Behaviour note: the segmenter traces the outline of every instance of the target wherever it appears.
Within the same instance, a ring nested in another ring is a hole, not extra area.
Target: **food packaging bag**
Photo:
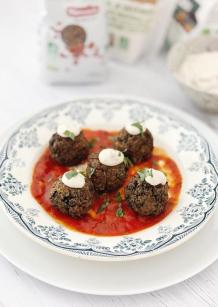
[[[194,36],[204,34],[218,34],[218,0],[179,0],[175,9],[168,33],[166,42],[168,47],[172,46],[173,44],[182,39],[185,39]]]
[[[42,68],[45,79],[51,83],[86,83],[99,82],[104,80],[106,76],[106,62],[105,51],[107,40],[105,6],[104,1],[100,0],[45,0],[46,13],[42,23],[41,30]]]
[[[111,58],[117,60],[130,64],[134,63],[141,58],[145,56],[150,58],[157,55],[161,49],[165,41],[169,26],[176,3],[177,0],[107,0],[107,14],[109,38],[109,54]]]
[[[155,7],[155,3],[148,3],[143,1],[123,0],[107,0],[107,16],[108,24],[109,46],[109,54],[112,59],[118,60],[127,63],[133,63],[137,61],[143,55],[145,50],[146,40],[149,34],[152,24],[154,13]]]

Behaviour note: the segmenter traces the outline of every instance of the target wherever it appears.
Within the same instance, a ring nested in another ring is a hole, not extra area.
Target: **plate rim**
[[[139,289],[130,291],[129,290],[113,291],[103,290],[105,291],[91,290],[87,291],[87,290],[76,289],[69,286],[60,285],[58,282],[53,282],[46,280],[46,278],[33,274],[30,270],[23,267],[15,262],[17,261],[12,260],[10,256],[6,255],[6,253],[2,251],[0,245],[0,255],[3,257],[13,265],[19,269],[26,274],[46,284],[53,286],[53,287],[73,292],[83,294],[102,296],[126,296],[142,294],[150,293],[156,291],[162,290],[181,283],[187,280],[200,273],[210,266],[216,261],[218,260],[218,253],[211,258],[211,260],[206,263],[200,269],[193,271],[186,277],[178,278],[173,280],[173,281],[158,287],[153,287],[152,289],[146,290],[143,287]],[[2,213],[3,217],[9,222],[5,214],[3,209],[0,209],[0,214]],[[28,240],[28,236],[23,235],[21,231],[20,233],[24,238],[24,239]],[[58,256],[64,257],[70,257],[59,253]],[[37,246],[38,244],[32,240],[29,240]],[[56,253],[48,249],[45,249],[52,253]],[[218,216],[218,207],[215,211]],[[10,228],[11,227],[17,228],[15,226],[10,224]],[[169,254],[174,251],[169,251],[165,254]],[[201,235],[201,232],[199,232],[196,237]],[[207,249],[208,254],[211,249]],[[146,261],[146,259],[141,259],[141,261]],[[125,265],[126,265],[130,262],[126,262]],[[86,260],[80,260],[81,261],[88,261]],[[116,262],[112,262],[113,265]],[[40,249],[42,246],[39,245]],[[154,259],[158,257],[157,255]],[[186,241],[184,245],[187,243]]]
[[[3,206],[3,210],[11,222],[22,232],[34,241],[47,248],[59,253],[76,258],[88,260],[93,261],[110,262],[129,261],[133,261],[139,259],[149,258],[169,251],[184,243],[190,239],[202,229],[211,218],[215,210],[216,205],[216,201],[214,201],[214,205],[206,214],[207,218],[205,218],[200,224],[193,227],[185,232],[187,235],[172,244],[164,246],[163,248],[145,253],[135,255],[131,255],[115,256],[105,257],[101,255],[91,255],[77,254],[72,250],[68,250],[59,246],[55,246],[55,244],[50,242],[49,241],[37,236],[34,232],[29,231],[18,223],[14,219],[8,212],[5,205]],[[74,97],[70,100],[63,103],[59,103],[49,107],[40,110],[36,113],[24,120],[14,127],[10,129],[12,133],[8,133],[9,136],[5,136],[3,143],[3,146],[0,146],[2,148],[5,144],[5,139],[9,139],[13,135],[14,129],[19,130],[23,124],[38,117],[42,114],[59,107],[61,108],[65,106],[70,103],[76,102],[77,100],[96,99],[102,99],[106,98],[116,100],[114,99],[126,100],[130,100],[145,104],[162,109],[165,108],[170,112],[170,116],[174,111],[178,119],[189,124],[197,133],[198,131],[195,126],[189,123],[186,118],[194,119],[196,120],[193,116],[188,114],[182,110],[160,102],[156,100],[145,97],[141,97],[133,95],[115,95],[106,94],[102,95],[83,95]],[[199,134],[206,142],[209,148],[211,147],[206,140],[203,134]],[[200,121],[199,121],[201,125],[206,125]],[[1,198],[0,201],[4,203]],[[185,115],[182,117],[181,115]]]

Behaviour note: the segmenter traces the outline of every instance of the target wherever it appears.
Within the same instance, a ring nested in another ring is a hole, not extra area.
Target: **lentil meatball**
[[[137,135],[133,135],[129,134],[125,128],[124,129],[123,128],[115,139],[114,143],[114,147],[118,150],[122,151],[126,156],[130,158],[133,163],[139,163],[144,161],[150,158],[152,154],[153,148],[153,138],[151,133],[147,128],[143,133],[143,135],[139,134]]]
[[[140,215],[145,216],[157,216],[165,210],[166,204],[168,200],[168,186],[167,182],[165,185],[160,184],[156,186],[151,185],[145,181],[146,180],[142,181],[137,173],[131,180],[125,189],[125,197],[128,204],[134,211]]]
[[[58,163],[65,166],[73,166],[78,164],[87,158],[89,152],[89,148],[87,139],[84,136],[82,131],[78,136],[76,136],[74,140],[70,138],[66,137],[63,137],[56,133],[54,134],[50,140],[49,144],[49,148],[51,155],[52,159]]]
[[[101,164],[98,157],[99,153],[91,153],[88,159],[87,175],[92,178],[91,179],[94,186],[94,189],[98,192],[112,191],[118,189],[123,183],[125,179],[127,174],[127,170],[125,165],[124,162],[118,165],[114,166],[107,166],[103,164]]]
[[[86,178],[85,184],[83,188],[71,188],[66,186],[62,181],[60,177],[53,185],[50,195],[50,199],[53,205],[57,208],[63,213],[71,216],[75,218],[80,218],[86,214],[92,206],[92,202],[94,193],[94,189],[92,184],[90,180]]]

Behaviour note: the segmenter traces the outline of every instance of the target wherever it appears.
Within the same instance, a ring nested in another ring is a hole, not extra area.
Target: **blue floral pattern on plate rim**
[[[8,139],[0,153],[0,198],[8,215],[18,227],[33,238],[57,251],[79,257],[98,260],[120,260],[141,258],[163,252],[183,242],[189,236],[195,233],[205,224],[215,207],[218,185],[218,163],[206,140],[190,125],[177,116],[166,111],[161,107],[153,105],[144,100],[122,97],[95,97],[91,98],[81,98],[71,102],[50,108],[36,115],[21,125]],[[145,120],[155,137],[159,139],[161,146],[167,145],[167,151],[178,158],[178,163],[184,178],[184,184],[182,198],[179,205],[169,217],[159,224],[144,231],[126,236],[109,238],[89,236],[72,231],[58,224],[47,215],[31,196],[29,188],[31,178],[32,166],[57,126],[58,122],[66,118],[77,122],[83,126],[97,128],[105,128],[105,122],[114,129],[121,128],[125,121]],[[169,138],[174,140],[173,144],[169,144]]]

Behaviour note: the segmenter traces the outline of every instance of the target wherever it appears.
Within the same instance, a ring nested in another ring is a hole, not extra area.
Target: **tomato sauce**
[[[73,230],[93,235],[104,236],[113,236],[130,234],[147,228],[156,224],[165,218],[174,209],[178,202],[182,184],[182,178],[179,170],[175,162],[162,150],[158,148],[154,148],[152,158],[145,162],[130,167],[128,173],[127,179],[119,190],[120,193],[124,199],[124,188],[139,169],[147,167],[161,170],[167,175],[169,186],[169,200],[163,213],[157,216],[153,216],[144,217],[140,216],[131,209],[123,199],[121,205],[123,216],[117,216],[117,211],[119,204],[116,198],[117,191],[95,196],[92,208],[82,219],[75,219],[62,213],[53,206],[49,198],[50,191],[53,184],[56,179],[70,168],[60,166],[51,159],[48,149],[42,154],[34,168],[31,188],[32,194],[37,201],[45,210],[48,214],[58,222]],[[90,152],[95,152],[106,147],[112,147],[112,137],[116,135],[116,132],[84,130],[85,135],[92,145]],[[107,198],[110,202],[105,209],[98,211]]]

